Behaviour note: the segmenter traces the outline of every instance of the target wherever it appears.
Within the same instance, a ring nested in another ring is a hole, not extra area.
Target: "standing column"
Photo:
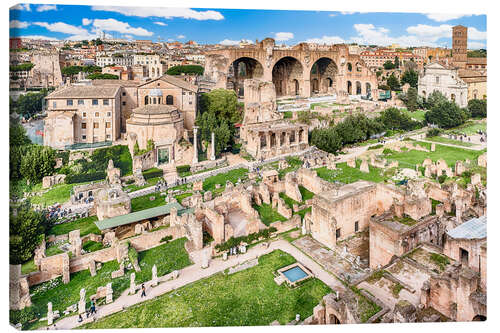
[[[169,150],[169,164],[174,164],[174,144],[176,143],[172,143],[172,144]]]
[[[197,139],[197,132],[198,128],[199,127],[195,126],[193,128],[193,148],[194,146],[193,158],[192,163],[193,165],[198,163],[198,156]]]
[[[267,149],[271,149],[271,142],[270,133],[268,132],[266,132],[266,145]]]
[[[211,154],[210,158],[212,161],[215,160],[215,136],[213,131],[211,134]]]

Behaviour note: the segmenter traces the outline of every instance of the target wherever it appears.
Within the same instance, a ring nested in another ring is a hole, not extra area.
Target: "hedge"
[[[190,165],[180,165],[182,166],[177,166],[177,171],[179,174],[184,173],[188,173],[190,170]]]
[[[156,168],[153,168],[143,171],[143,176],[145,180],[152,179],[150,178],[162,177],[163,175],[163,170]]]
[[[68,184],[87,182],[99,180],[104,180],[106,177],[106,172],[102,171],[96,171],[98,172],[90,173],[69,175],[67,175],[65,181]]]

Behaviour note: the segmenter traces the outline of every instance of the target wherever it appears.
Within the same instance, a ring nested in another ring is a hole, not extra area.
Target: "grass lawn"
[[[225,188],[226,181],[228,180],[235,184],[239,179],[243,180],[247,178],[248,170],[245,168],[238,168],[225,173],[223,173],[213,176],[206,178],[203,182],[203,190],[206,191],[210,190],[214,192],[216,183],[221,185],[221,189]]]
[[[90,217],[81,218],[71,222],[55,225],[48,231],[47,235],[61,235],[66,234],[74,230],[80,229],[80,236],[84,236],[91,233],[97,234],[101,234],[100,230],[97,227],[94,222],[98,220],[97,216],[88,216]]]
[[[417,121],[421,121],[425,120],[425,113],[428,111],[422,110],[418,110],[411,112],[406,109],[402,109],[401,111]]]
[[[436,150],[433,152],[429,152],[413,150],[406,152],[395,152],[385,156],[389,160],[398,160],[400,168],[414,168],[416,164],[420,164],[428,157],[434,162],[441,158],[444,159],[449,166],[455,166],[456,161],[468,159],[473,160],[477,160],[477,157],[482,154],[486,150],[477,151],[473,150],[447,146],[436,144]],[[431,143],[421,142],[417,141],[418,144],[430,150]]]
[[[478,145],[469,142],[457,140],[450,139],[446,137],[439,136],[435,136],[433,137],[428,137],[424,140],[431,141],[441,143],[449,144],[466,147],[473,147]]]
[[[101,242],[97,242],[89,240],[84,243],[83,243],[82,247],[87,253],[92,252],[94,252],[103,249],[103,246]]]
[[[64,253],[59,247],[60,246],[63,244],[61,243],[56,245],[55,244],[50,246],[46,248],[46,257],[48,257],[59,254]]]
[[[84,326],[82,328],[174,327],[199,326],[246,326],[269,325],[272,321],[277,320],[283,325],[294,319],[298,312],[303,319],[310,316],[314,307],[319,303],[323,296],[332,290],[321,281],[314,278],[304,282],[300,287],[293,289],[288,288],[285,284],[278,286],[274,281],[273,271],[297,261],[292,256],[278,250],[259,258],[259,265],[231,275],[226,275],[219,273],[207,278],[185,286],[152,300],[131,307],[125,310]]]
[[[70,199],[70,193],[73,187],[80,184],[60,184],[55,186],[45,193],[40,196],[35,196],[30,198],[31,203],[36,204],[42,204],[43,206],[47,206],[52,205],[56,203],[64,203]]]
[[[282,169],[278,171],[279,177],[281,179],[283,179],[286,174],[290,172],[293,172],[297,170],[303,165],[303,161],[296,157],[287,157],[286,159],[287,163],[288,161],[289,167]]]
[[[177,195],[175,196],[176,200],[181,204],[181,203],[184,198],[192,196],[194,194],[191,192],[185,192],[187,193],[183,193],[179,195]]]
[[[302,201],[305,202],[305,201],[313,198],[314,197],[314,193],[308,190],[304,187],[301,185],[299,185],[299,190],[302,196]]]
[[[325,167],[322,167],[315,169],[319,177],[326,180],[330,182],[339,181],[339,182],[347,184],[355,182],[359,180],[363,180],[375,182],[383,182],[385,178],[384,177],[381,169],[369,166],[370,173],[365,173],[359,170],[360,161],[356,161],[358,168],[352,168],[347,166],[347,163],[339,163],[336,170],[330,170]]]
[[[131,270],[127,271],[123,277],[111,279],[111,272],[119,269],[119,263],[115,260],[102,264],[102,268],[91,278],[89,270],[82,271],[71,274],[71,281],[67,284],[63,284],[61,277],[55,279],[30,288],[31,298],[33,304],[32,309],[38,318],[46,316],[48,302],[53,302],[53,310],[59,310],[61,314],[69,306],[78,302],[80,297],[79,293],[81,288],[85,288],[87,300],[89,301],[90,296],[96,293],[97,287],[106,285],[107,283],[112,282],[113,292],[113,297],[117,298],[123,291],[129,287]],[[146,251],[139,252],[139,263],[141,267],[141,272],[136,273],[136,282],[140,283],[151,279],[151,267],[156,263],[158,270],[158,276],[161,276],[172,271],[181,269],[191,264],[189,257],[184,248],[185,238],[181,238]],[[35,328],[40,325],[38,321],[30,325],[23,326],[23,329]]]
[[[477,130],[487,131],[487,122],[467,121],[466,123],[457,127],[447,130],[446,133],[466,133],[464,134],[470,135],[477,134]]]
[[[21,274],[28,274],[32,272],[34,272],[38,270],[37,266],[34,263],[34,259],[32,259],[22,264],[21,269]]]
[[[287,219],[283,216],[276,211],[278,210],[273,209],[271,205],[269,204],[261,203],[263,204],[259,206],[255,204],[254,203],[253,208],[257,210],[259,214],[261,221],[267,226],[268,226],[272,223],[278,221],[287,221]]]
[[[160,206],[165,204],[165,196],[162,196],[158,193],[152,193],[154,194],[150,194],[134,198],[131,199],[132,212],[140,211],[146,209],[155,207]],[[150,196],[155,198],[154,200],[150,200]]]
[[[155,177],[146,180],[146,184],[143,186],[138,186],[134,184],[129,185],[124,187],[124,190],[128,190],[127,189],[131,192],[132,192],[145,188],[156,185],[157,182],[163,178],[161,177]]]

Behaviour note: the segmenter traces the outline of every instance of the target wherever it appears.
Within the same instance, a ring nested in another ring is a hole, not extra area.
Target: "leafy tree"
[[[9,69],[13,72],[24,71],[30,71],[34,66],[34,64],[27,62],[29,63],[24,63],[17,65],[11,65]]]
[[[12,124],[9,129],[9,139],[10,149],[9,158],[10,180],[19,180],[21,177],[20,169],[22,157],[23,157],[28,146],[31,142],[27,136],[24,127],[20,124]]]
[[[311,133],[311,144],[324,151],[331,153],[337,153],[342,147],[342,140],[335,129],[336,128],[330,127],[331,128],[317,129],[319,128],[314,129]]]
[[[467,108],[473,118],[483,118],[487,116],[487,101],[485,100],[473,99],[468,102]]]
[[[429,94],[426,101],[426,107],[427,109],[431,109],[436,106],[443,103],[445,103],[449,100],[439,91],[436,90]]]
[[[405,104],[407,107],[409,111],[413,111],[417,110],[418,106],[418,92],[416,88],[412,87],[410,87],[406,95],[406,100]]]
[[[418,73],[415,71],[411,69],[406,71],[405,71],[402,76],[401,81],[402,84],[408,83],[411,87],[416,88],[417,88],[418,84]]]
[[[110,79],[117,80],[120,78],[116,75],[107,73],[94,73],[87,76],[87,78],[91,80],[100,79]]]
[[[17,112],[26,118],[28,118],[32,116],[37,113],[42,111],[43,103],[44,98],[48,95],[48,91],[44,89],[37,93],[32,92],[19,96],[17,103]]]
[[[387,80],[387,84],[390,88],[392,92],[393,91],[400,90],[401,86],[399,80],[395,77],[394,73],[392,74],[391,74]]]
[[[412,120],[409,116],[397,108],[392,107],[387,109],[382,112],[378,119],[380,122],[384,124],[385,129],[399,130],[398,129],[409,131],[407,130],[413,130],[419,127],[420,123],[417,121]]]
[[[9,223],[9,239],[10,247],[9,252],[11,264],[22,264],[31,258],[35,249],[42,240],[43,234],[48,231],[51,225],[51,221],[46,218],[45,212],[41,211],[34,211],[28,202],[24,202],[20,206],[11,208]]]
[[[61,71],[62,75],[67,76],[71,76],[69,77],[76,75],[80,72],[82,71],[82,66],[68,66],[61,69]]]
[[[29,147],[24,153],[21,159],[20,168],[20,172],[23,178],[25,178],[35,183],[40,181],[44,177],[53,174],[55,165],[55,151],[51,148],[46,146],[34,145],[30,145]]]
[[[203,75],[204,70],[204,66],[194,65],[177,65],[179,66],[174,66],[170,68],[166,71],[166,74],[171,75],[190,74]]]
[[[242,114],[241,109],[238,104],[236,93],[232,90],[220,89],[215,89],[208,93],[202,95],[200,103],[201,115],[197,118],[196,123],[200,128],[201,139],[207,142],[211,142],[211,133],[214,132],[216,144],[216,154],[218,154],[232,145],[235,131],[234,125],[242,120]]]
[[[425,119],[428,124],[436,124],[442,128],[450,128],[458,126],[462,124],[467,120],[468,116],[468,112],[465,110],[458,107],[458,105],[453,102],[446,101],[434,105],[430,111],[425,114]]]
[[[391,61],[390,60],[386,61],[383,65],[384,69],[388,70],[395,69],[396,67],[394,63]]]
[[[467,57],[474,58],[483,57],[487,57],[487,50],[485,49],[478,49],[480,50],[476,50],[468,51],[467,53]]]
[[[394,64],[395,68],[399,68],[400,64],[399,58],[397,55],[394,60]]]

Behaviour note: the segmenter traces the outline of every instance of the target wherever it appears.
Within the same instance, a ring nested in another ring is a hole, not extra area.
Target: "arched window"
[[[144,104],[147,105],[148,105],[149,101],[149,96],[145,96]]]
[[[352,72],[352,64],[351,63],[347,63],[347,68],[349,72]]]
[[[167,95],[166,98],[166,104],[169,105],[173,105],[173,100],[174,100],[172,95]]]
[[[153,104],[157,104],[156,101],[157,103],[156,97],[154,97],[153,100]]]

